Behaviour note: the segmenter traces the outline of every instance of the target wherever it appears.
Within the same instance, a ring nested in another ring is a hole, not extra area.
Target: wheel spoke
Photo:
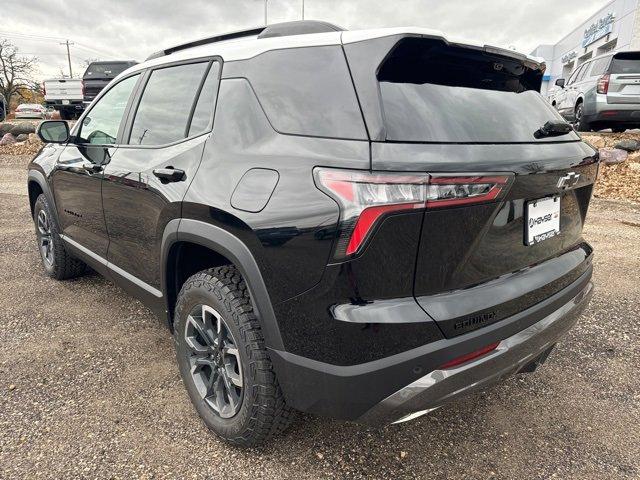
[[[191,377],[200,396],[221,418],[232,418],[238,411],[242,403],[243,383],[241,360],[238,348],[224,318],[212,307],[200,304],[194,307],[185,322],[184,338],[189,350],[189,360],[191,368]]]
[[[206,354],[211,350],[210,341],[198,319],[191,315],[187,316],[185,339],[188,345],[193,352],[199,354]]]

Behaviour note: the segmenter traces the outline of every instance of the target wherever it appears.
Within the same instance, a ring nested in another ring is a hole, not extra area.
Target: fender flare
[[[169,253],[173,244],[180,242],[188,242],[200,245],[228,258],[241,273],[248,287],[255,314],[263,330],[266,346],[273,349],[284,350],[284,347],[273,308],[265,283],[257,262],[248,247],[238,238],[222,228],[202,221],[182,218],[172,220],[166,225],[163,235],[161,251],[161,259],[162,263],[161,276],[163,294],[167,300],[167,311],[169,310],[167,290],[167,269]]]
[[[56,209],[55,200],[53,194],[47,181],[43,173],[38,170],[29,170],[28,175],[27,185],[33,182],[37,183],[40,187],[47,199],[47,200],[53,209],[57,221],[59,221],[57,207]],[[33,211],[31,211],[32,215],[33,217]],[[30,206],[31,208],[31,201]]]

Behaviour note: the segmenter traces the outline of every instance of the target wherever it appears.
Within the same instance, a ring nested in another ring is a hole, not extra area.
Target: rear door
[[[105,219],[110,238],[108,259],[116,274],[142,288],[134,293],[141,296],[150,295],[151,300],[160,295],[160,247],[165,226],[169,221],[180,217],[182,200],[200,162],[205,143],[212,128],[213,114],[219,80],[220,66],[219,61],[201,60],[194,63],[184,63],[161,67],[148,71],[144,80],[146,83],[137,103],[132,109],[127,125],[124,145],[120,146],[117,153],[105,168],[102,194]]]
[[[609,85],[607,95],[607,103],[612,104],[640,104],[640,52],[621,52],[614,55],[608,70],[609,74]]]

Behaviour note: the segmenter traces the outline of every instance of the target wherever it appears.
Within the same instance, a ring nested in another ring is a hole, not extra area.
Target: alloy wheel
[[[194,307],[187,318],[184,334],[188,352],[191,377],[200,396],[221,418],[232,418],[239,410],[242,404],[243,386],[243,378],[241,361],[237,345],[222,315],[210,306],[201,304]]]
[[[575,120],[573,124],[574,129],[575,131],[579,131],[581,119],[582,118],[583,110],[582,104],[580,104],[576,107],[575,114]]]
[[[49,267],[53,266],[54,251],[53,248],[53,240],[51,232],[51,228],[48,216],[44,210],[39,210],[37,218],[37,225],[39,249],[43,260]]]

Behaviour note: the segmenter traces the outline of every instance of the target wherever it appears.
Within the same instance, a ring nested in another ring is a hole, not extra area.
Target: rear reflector
[[[496,342],[482,348],[478,350],[456,358],[440,366],[438,369],[444,369],[451,368],[458,365],[468,362],[472,360],[480,357],[496,349],[500,342]]]
[[[502,174],[488,176],[465,174],[433,175],[418,173],[372,172],[343,170],[318,167],[314,169],[314,177],[318,188],[334,199],[340,205],[340,215],[339,236],[334,256],[336,260],[345,259],[360,252],[367,239],[380,219],[389,214],[412,210],[450,207],[494,201],[504,195],[514,175]]]

